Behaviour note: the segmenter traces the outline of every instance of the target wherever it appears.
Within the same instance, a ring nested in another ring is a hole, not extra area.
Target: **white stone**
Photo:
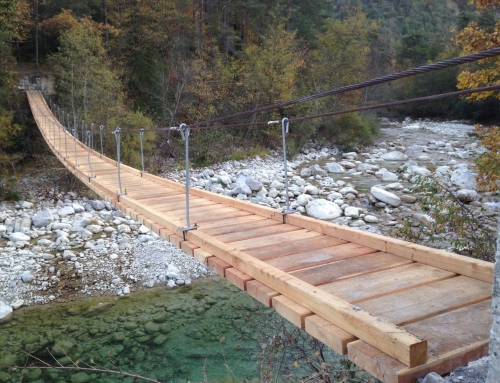
[[[301,177],[308,177],[312,175],[311,169],[309,168],[303,168],[300,173]]]
[[[118,255],[114,253],[113,253],[109,255],[109,258],[112,260],[116,260],[118,257]]]
[[[142,225],[141,225],[138,230],[139,233],[142,234],[146,234],[150,232],[150,228],[149,230],[146,226]]]
[[[475,173],[467,168],[467,165],[463,165],[457,167],[451,174],[450,180],[454,185],[458,186],[463,189],[473,190],[477,190],[477,185],[475,177]]]
[[[304,188],[304,193],[312,195],[317,195],[319,194],[319,190],[316,186],[310,185],[309,185]]]
[[[6,323],[7,322],[11,320],[13,315],[13,311],[12,307],[8,305],[4,302],[0,300],[0,324]]]
[[[0,225],[0,233],[5,233],[7,231],[7,227],[4,225]]]
[[[363,218],[366,223],[378,223],[378,218],[372,215],[367,215],[363,217]]]
[[[252,194],[252,191],[248,185],[244,184],[239,184],[231,191],[232,195],[237,195],[241,194],[250,195]]]
[[[249,177],[245,180],[246,185],[253,191],[257,192],[261,190],[263,188],[263,184],[259,181],[253,178]]]
[[[336,204],[326,200],[322,199],[317,199],[308,203],[305,208],[308,215],[314,218],[325,220],[334,220],[342,215],[342,209]]]
[[[284,184],[276,180],[273,180],[270,185],[270,188],[278,190],[283,190],[284,188]]]
[[[123,289],[123,294],[130,294],[131,290],[130,292],[130,288],[129,286],[125,286]]]
[[[323,177],[327,176],[327,172],[320,167],[320,166],[316,164],[310,167],[311,175],[315,176],[318,175]]]
[[[388,161],[404,161],[408,160],[408,156],[405,154],[399,151],[390,151],[392,152],[385,153],[380,156],[381,159]]]
[[[341,173],[345,173],[345,169],[342,166],[335,162],[331,162],[333,163],[328,163],[326,164],[326,168],[329,173],[335,173],[339,174]]]
[[[26,201],[23,201],[19,202],[19,205],[24,209],[31,209],[33,207],[33,203]]]
[[[75,213],[81,213],[85,211],[85,208],[79,204],[77,203],[73,203],[72,206],[75,211]]]
[[[38,213],[32,216],[32,218],[31,218],[33,226],[37,228],[46,226],[53,222],[54,218],[52,214],[49,210],[45,210],[43,211]]]
[[[371,189],[371,193],[376,199],[392,206],[397,207],[401,204],[401,200],[397,195],[393,194],[375,186],[374,185]]]
[[[9,236],[9,240],[13,242],[18,242],[22,241],[26,242],[30,240],[31,238],[31,237],[25,234],[18,232],[14,232],[16,233],[11,233]]]
[[[390,172],[386,171],[388,172],[384,172],[381,178],[382,181],[387,182],[393,182],[398,181],[398,176],[394,173]]]
[[[130,233],[131,231],[131,230],[129,226],[125,224],[122,224],[118,226],[117,229],[119,233]]]
[[[467,203],[472,202],[476,200],[478,196],[478,194],[475,190],[471,190],[463,189],[464,190],[459,190],[456,195],[457,199],[462,202]]]
[[[75,210],[70,206],[66,206],[57,210],[58,215],[61,217],[65,217],[69,215],[75,214]]]
[[[99,225],[92,224],[85,227],[85,229],[89,231],[94,234],[96,234],[102,231],[104,229]]]
[[[91,202],[90,200],[90,205],[91,205],[93,209],[99,211],[105,209],[105,205],[102,201],[96,200],[92,200]]]
[[[298,205],[303,207],[306,206],[311,199],[312,197],[309,196],[305,194],[303,194],[298,196],[296,201],[298,204]]]
[[[349,206],[345,208],[344,213],[344,214],[346,217],[357,218],[359,217],[359,209],[355,207]]]
[[[20,277],[22,281],[22,282],[27,283],[31,282],[34,278],[29,272],[23,272]]]
[[[16,310],[23,306],[25,301],[22,299],[18,299],[16,300],[9,305],[12,307],[12,309]]]

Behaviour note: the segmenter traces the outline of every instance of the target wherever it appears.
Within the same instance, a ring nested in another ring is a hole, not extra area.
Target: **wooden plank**
[[[296,326],[300,328],[305,328],[305,318],[313,314],[313,312],[290,299],[282,295],[279,295],[272,298],[272,306],[275,311],[284,318]]]
[[[279,295],[279,293],[266,286],[260,282],[256,280],[250,280],[246,285],[248,294],[258,301],[263,304],[267,307],[272,307],[272,298]]]
[[[358,306],[374,315],[379,316],[394,324],[402,325],[418,321],[468,305],[487,300],[491,297],[492,288],[491,284],[464,276],[460,276],[453,278],[444,280],[408,289],[403,291],[385,295],[381,297],[367,300],[358,304]]]
[[[323,292],[316,287],[310,285],[284,272],[274,268],[264,263],[205,234],[201,231],[191,231],[186,233],[188,239],[246,274],[260,281],[272,289],[286,296],[292,297],[302,305],[320,316],[329,318],[331,322],[373,345],[411,367],[427,362],[427,344],[425,340],[419,339],[413,335],[362,310],[356,309],[346,302],[330,294]],[[163,224],[159,217],[159,222]]]
[[[360,302],[368,298],[372,298],[384,295],[388,293],[402,291],[417,286],[454,277],[456,274],[419,263],[413,263],[407,265],[356,277],[327,284],[321,286],[322,290],[333,294],[352,303]]]
[[[480,280],[491,283],[493,282],[493,263],[479,260],[411,243],[396,239],[362,231],[344,226],[338,225],[324,221],[320,221],[309,217],[290,214],[285,216],[285,222],[325,234],[369,247],[372,247],[380,251],[389,253],[404,257],[415,261]]]
[[[347,344],[358,339],[351,334],[338,327],[317,315],[312,315],[305,318],[305,328],[306,332],[329,347],[340,355],[347,355]]]
[[[163,238],[170,242],[170,236],[174,235],[175,234],[171,231],[167,229],[164,228],[160,230],[159,235]]]
[[[227,243],[240,241],[253,238],[257,239],[261,237],[266,236],[277,234],[286,233],[294,231],[301,229],[297,226],[282,224],[277,224],[279,225],[260,227],[262,228],[248,229],[244,229],[241,231],[215,236],[218,240]]]
[[[266,263],[281,270],[288,271],[292,271],[328,263],[344,259],[374,253],[378,251],[365,246],[352,243],[346,243],[335,246],[313,250],[267,260]]]
[[[369,273],[411,263],[410,260],[390,254],[378,252],[362,256],[347,259],[323,265],[313,267],[292,272],[290,274],[306,282],[316,286],[331,282],[335,280],[350,278],[355,276]]]
[[[193,252],[193,257],[200,262],[208,266],[208,259],[214,256],[201,248],[195,248]]]
[[[194,250],[200,247],[197,246],[188,241],[184,241],[182,242],[180,247],[182,251],[191,256],[194,256]]]
[[[349,359],[385,383],[414,383],[417,378],[422,378],[430,372],[435,372],[442,375],[448,373],[457,368],[488,354],[489,331],[492,323],[491,306],[491,300],[482,302],[446,313],[409,325],[404,327],[414,331],[421,336],[425,336],[429,343],[429,359],[427,363],[413,368],[409,368],[400,362],[362,341],[358,341],[348,344]]]
[[[213,236],[229,234],[234,233],[261,228],[268,227],[279,226],[283,224],[273,220],[263,218],[263,217],[253,215],[249,217],[255,217],[260,219],[258,220],[254,220],[233,225],[227,226],[222,226],[211,228],[207,228],[203,229],[205,233]]]
[[[209,268],[210,268],[218,274],[224,277],[225,277],[225,270],[231,267],[231,265],[225,262],[214,256],[215,257],[212,257],[208,258],[208,264]]]
[[[270,246],[271,245],[276,245],[290,241],[299,241],[304,239],[320,237],[322,235],[308,230],[300,229],[302,230],[295,231],[288,233],[277,234],[244,240],[232,242],[231,241],[230,246],[240,250],[246,250]]]
[[[174,246],[180,249],[181,248],[181,244],[184,240],[183,237],[180,236],[176,234],[173,234],[169,236],[169,242]]]
[[[206,222],[203,227],[203,231],[209,233],[208,231],[217,228],[225,228],[229,230],[232,228],[236,228],[241,225],[252,222],[263,221],[268,221],[280,224],[278,222],[272,221],[260,216],[256,215],[248,215],[246,216],[233,218],[225,220],[209,222]],[[220,232],[222,233],[228,233],[232,231],[230,231]]]
[[[246,290],[246,283],[252,280],[253,280],[253,278],[243,273],[237,269],[235,268],[227,268],[225,271],[225,276],[227,280],[236,286],[240,289],[244,291]]]
[[[293,240],[277,245],[272,245],[255,249],[246,250],[247,253],[261,260],[268,260],[270,259],[317,249],[325,248],[339,245],[347,243],[346,241],[326,236],[321,236],[308,239],[299,240],[297,241]]]

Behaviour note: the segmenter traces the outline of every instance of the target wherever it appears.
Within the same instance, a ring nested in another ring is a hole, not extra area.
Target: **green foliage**
[[[373,143],[373,139],[378,135],[379,129],[378,121],[372,115],[362,115],[358,113],[350,113],[333,117],[332,119],[324,123],[323,127],[319,131],[319,135],[320,135],[329,141],[334,142],[346,150],[357,148]]]
[[[395,233],[406,240],[417,243],[447,248],[451,245],[453,252],[488,261],[494,261],[495,255],[495,233],[478,220],[471,209],[457,198],[445,183],[431,177],[418,176],[415,180],[414,192],[421,194],[420,202],[422,209],[430,218],[426,220],[426,225],[420,224],[416,218],[408,217],[405,221],[403,227]]]

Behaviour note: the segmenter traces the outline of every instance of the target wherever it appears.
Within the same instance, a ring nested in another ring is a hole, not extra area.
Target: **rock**
[[[444,383],[445,381],[440,375],[434,372],[430,372],[432,373],[427,374],[425,378],[423,379],[422,383]]]
[[[32,216],[31,220],[34,227],[38,228],[46,226],[53,222],[54,218],[52,214],[49,210],[45,210],[43,211],[38,213]]]
[[[466,203],[472,202],[476,200],[478,196],[478,193],[474,190],[470,190],[462,189],[457,192],[456,196],[459,201]]]
[[[75,210],[70,206],[66,206],[57,210],[59,216],[61,217],[65,217],[69,215],[75,214]]]
[[[411,204],[415,203],[417,199],[417,197],[410,195],[403,195],[400,197],[403,202]]]
[[[146,234],[150,232],[150,228],[149,230],[146,226],[142,225],[141,225],[138,230],[139,233],[142,234]]]
[[[461,165],[456,168],[452,173],[450,179],[451,183],[463,189],[472,190],[477,190],[477,185],[474,172],[468,169],[467,165]]]
[[[296,202],[297,202],[299,206],[306,206],[309,202],[311,199],[311,197],[305,194],[303,194],[298,196]]]
[[[365,217],[363,218],[366,223],[378,223],[378,218],[372,215],[365,215],[367,216],[363,216]]]
[[[301,177],[308,177],[312,175],[311,169],[309,168],[303,168],[300,173]]]
[[[85,211],[85,208],[79,204],[77,203],[73,203],[72,206],[75,211],[75,213],[81,213]]]
[[[97,200],[93,200],[89,202],[93,209],[98,211],[102,210],[106,208],[106,205],[101,201]]]
[[[388,161],[404,161],[408,160],[408,156],[405,154],[399,151],[390,151],[392,152],[385,153],[380,156],[381,159]]]
[[[305,208],[308,215],[314,218],[325,220],[334,220],[342,215],[342,209],[336,204],[332,202],[325,200],[321,199],[317,199],[308,203]]]
[[[0,233],[5,233],[7,231],[7,227],[4,225],[0,225]]]
[[[11,303],[10,305],[12,308],[12,309],[16,310],[23,306],[25,301],[22,299],[17,299],[17,300]]]
[[[344,214],[346,217],[357,218],[359,217],[359,209],[355,207],[349,206],[345,208],[344,213]]]
[[[263,184],[259,181],[253,178],[249,177],[245,180],[246,185],[253,191],[257,192],[259,191],[263,188]]]
[[[331,163],[327,163],[326,165],[326,168],[329,173],[337,173],[337,174],[341,173],[345,173],[345,170],[342,166],[335,162]]]
[[[382,181],[387,182],[394,182],[398,181],[398,176],[394,173],[390,172],[386,171],[388,172],[384,172],[381,178]]]
[[[94,234],[96,234],[102,231],[103,229],[100,225],[96,225],[92,224],[85,227],[85,229],[89,231]]]
[[[66,260],[70,259],[74,257],[76,257],[76,255],[73,251],[69,250],[64,250],[63,255],[63,259]]]
[[[12,319],[13,313],[13,308],[1,300],[0,301],[0,324],[6,323]]]
[[[358,191],[352,187],[348,187],[350,186],[346,187],[345,187],[339,190],[338,193],[342,194],[340,195],[345,195],[350,193],[356,195],[358,195]]]
[[[284,184],[276,180],[273,180],[270,185],[270,188],[278,190],[283,190],[284,188]]]
[[[123,294],[130,294],[131,291],[129,286],[125,286],[123,289]]]
[[[127,234],[131,232],[131,228],[127,225],[125,224],[122,224],[118,225],[117,229],[119,233],[125,233]]]
[[[412,216],[414,218],[424,225],[429,226],[436,222],[435,221],[433,218],[426,214],[418,213],[413,213]]]
[[[29,209],[33,208],[33,203],[26,201],[20,201],[19,204],[21,207],[21,208],[25,209]]]
[[[320,166],[316,164],[310,167],[311,175],[315,176],[318,175],[324,177],[328,176],[327,175],[327,172],[320,167]]]
[[[401,204],[401,200],[397,195],[393,194],[375,186],[374,185],[371,189],[371,194],[378,200],[385,203],[395,207],[397,207]]]
[[[252,193],[252,191],[248,185],[244,184],[239,184],[231,191],[232,195],[240,195],[238,194],[251,195]]]
[[[352,219],[351,217],[340,217],[332,221],[332,223],[345,226],[348,226]]]
[[[309,185],[304,188],[304,193],[312,195],[317,195],[319,194],[319,190],[316,186],[310,185]]]
[[[18,242],[22,241],[26,242],[30,240],[32,238],[27,235],[19,232],[14,232],[16,233],[11,233],[9,236],[9,240],[13,242]]]
[[[32,281],[33,281],[34,277],[28,272],[23,272],[20,277],[23,283],[28,283]]]

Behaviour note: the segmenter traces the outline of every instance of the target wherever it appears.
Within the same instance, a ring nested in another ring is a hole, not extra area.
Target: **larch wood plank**
[[[183,237],[180,236],[176,234],[173,234],[169,236],[169,242],[174,246],[180,249],[181,248],[181,244],[184,240]]]
[[[402,363],[362,341],[358,341],[348,344],[349,359],[385,383],[414,383],[417,378],[422,378],[430,372],[435,372],[442,375],[488,354],[488,345],[492,320],[491,309],[491,300],[488,300],[411,324],[403,327],[415,331],[416,335],[425,336],[429,345],[429,359],[427,363],[410,369]]]
[[[329,292],[345,300],[353,303],[399,291],[424,284],[454,277],[457,274],[440,269],[418,263],[415,263],[407,265],[356,277],[327,284],[321,286],[322,290]]]
[[[377,298],[370,299],[357,304],[361,308],[394,324],[403,325],[418,321],[469,305],[489,299],[491,295],[492,284],[463,276],[459,276],[454,278],[444,280],[412,288],[399,292],[390,294]]]
[[[266,261],[270,259],[317,249],[325,248],[339,245],[347,243],[346,241],[322,235],[322,236],[299,240],[292,240],[279,245],[272,245],[255,249],[246,250],[247,253],[258,259]]]
[[[151,204],[147,205],[159,211],[185,211],[185,201],[180,201],[178,202],[166,202]],[[190,211],[199,211],[200,208],[205,207],[209,207],[216,206],[212,201],[202,200],[198,200],[190,201]]]
[[[194,256],[194,250],[200,247],[197,246],[188,241],[184,241],[182,242],[180,247],[182,251],[191,256]]]
[[[260,282],[256,280],[248,281],[246,285],[248,294],[261,303],[267,307],[272,307],[272,298],[276,296],[281,295],[279,293]]]
[[[200,262],[208,266],[208,259],[212,257],[213,257],[213,255],[206,251],[200,248],[196,248],[198,249],[194,249],[193,253],[193,257]]]
[[[254,279],[253,278],[243,273],[237,269],[235,268],[227,268],[225,271],[225,275],[226,279],[241,290],[245,291],[247,282],[248,282]]]
[[[325,344],[340,355],[347,355],[347,344],[357,340],[357,338],[339,327],[334,325],[318,315],[312,315],[305,318],[305,329],[307,333]]]
[[[208,234],[210,230],[217,228],[225,228],[230,230],[233,229],[237,230],[238,225],[246,224],[252,222],[257,222],[257,221],[261,222],[263,221],[276,222],[260,216],[251,214],[253,215],[249,215],[242,217],[238,217],[220,221],[209,222],[205,223],[202,230]],[[230,232],[232,231],[226,231],[223,233]]]
[[[327,264],[313,267],[292,272],[290,274],[306,282],[316,286],[328,283],[336,280],[348,278],[381,270],[395,267],[411,263],[410,260],[390,254],[380,252],[347,259]]]
[[[241,217],[251,215],[252,213],[239,210],[235,211],[227,212],[221,212],[220,214],[210,213],[199,213],[193,212],[190,214],[191,218],[191,222],[199,223],[201,229],[203,228],[205,222],[211,222],[215,221],[224,220],[231,218]],[[182,221],[185,222],[184,217],[184,213],[183,216]]]
[[[244,240],[232,242],[229,245],[239,250],[248,250],[262,247],[266,247],[272,245],[276,245],[290,241],[297,241],[305,239],[312,238],[320,237],[322,235],[308,230],[300,229],[302,230],[294,231],[289,233],[277,234]]]
[[[223,277],[225,277],[225,270],[231,267],[233,267],[228,263],[227,263],[220,259],[214,256],[215,257],[212,257],[208,258],[208,266],[215,272]]]
[[[353,257],[375,253],[377,250],[364,246],[352,243],[346,243],[335,246],[284,256],[267,260],[266,263],[283,271],[292,271],[315,266]]]
[[[204,228],[204,232],[209,235],[214,236],[235,233],[247,230],[252,230],[260,228],[276,226],[282,225],[283,224],[276,221],[253,215],[252,217],[257,217],[261,219],[257,220],[253,220],[248,222],[244,222],[228,226],[224,226],[216,227],[210,229]]]
[[[301,229],[297,226],[282,224],[277,224],[279,225],[267,226],[262,228],[248,229],[244,229],[241,231],[225,234],[214,236],[219,240],[226,243],[234,242],[254,238],[258,238],[275,234],[286,233],[294,231]]]
[[[193,209],[192,214],[211,214],[216,212],[220,214],[221,213],[231,213],[241,211],[237,209],[218,204],[213,204],[205,206],[200,207]],[[185,213],[185,203],[182,207],[169,211],[171,215],[172,214]],[[211,201],[207,201],[208,203],[213,202]],[[158,210],[163,212],[163,209]]]
[[[288,298],[282,295],[279,295],[272,298],[272,306],[275,311],[281,316],[296,326],[302,329],[305,327],[305,318],[314,314],[313,312],[299,304]]]

